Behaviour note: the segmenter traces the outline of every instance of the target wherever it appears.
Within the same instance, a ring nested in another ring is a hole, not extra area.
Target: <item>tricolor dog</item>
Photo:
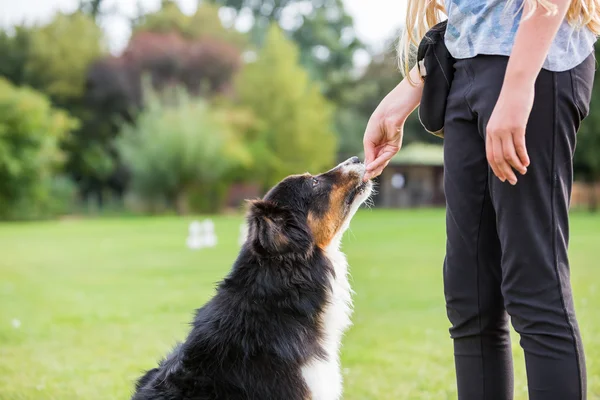
[[[372,183],[363,181],[365,169],[356,156],[327,172],[314,176],[309,174],[290,176],[271,189],[263,199],[251,201],[247,215],[248,237],[228,276],[219,284],[215,296],[196,313],[189,335],[158,366],[144,374],[137,383],[133,400],[336,400],[342,397],[342,378],[339,356],[342,336],[351,323],[352,303],[347,261],[340,249],[341,238],[358,208],[372,193]]]

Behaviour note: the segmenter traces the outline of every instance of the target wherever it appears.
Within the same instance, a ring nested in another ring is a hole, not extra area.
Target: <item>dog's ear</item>
[[[249,200],[248,221],[248,242],[258,253],[280,254],[285,252],[290,243],[285,231],[287,212],[273,202],[262,200]]]
[[[249,200],[248,221],[248,244],[258,253],[264,255],[275,255],[299,250],[299,244],[297,240],[299,228],[291,211],[284,208],[272,202],[263,200]]]

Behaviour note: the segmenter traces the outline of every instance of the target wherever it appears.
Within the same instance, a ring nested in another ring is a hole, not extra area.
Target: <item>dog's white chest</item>
[[[347,328],[351,325],[352,304],[351,289],[348,279],[348,266],[345,255],[339,249],[339,244],[333,244],[325,253],[333,265],[335,273],[331,278],[331,291],[328,304],[324,312],[323,319],[324,334],[323,341],[323,347],[327,355],[325,360],[317,359],[311,360],[302,369],[303,376],[312,396],[311,400],[337,400],[341,398],[342,392],[342,377],[339,358],[342,337]]]

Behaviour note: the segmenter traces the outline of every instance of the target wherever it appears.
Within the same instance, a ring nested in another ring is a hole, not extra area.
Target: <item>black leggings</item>
[[[583,349],[574,310],[567,253],[569,230],[568,216],[576,135],[581,121],[588,113],[594,73],[595,59],[591,56],[573,70],[558,73],[542,70],[535,84],[535,100],[527,127],[526,141],[531,163],[526,176],[520,176],[516,186],[501,182],[493,174],[486,161],[485,129],[501,88],[508,58],[500,56],[479,56],[457,62],[455,75],[448,101],[444,135],[445,175],[444,181],[447,200],[447,251],[444,266],[444,285],[448,316],[452,325],[450,332],[453,337],[459,400],[505,400],[513,398],[513,373],[508,318],[521,338],[520,343],[525,353],[530,400],[578,400],[586,398],[586,371]]]

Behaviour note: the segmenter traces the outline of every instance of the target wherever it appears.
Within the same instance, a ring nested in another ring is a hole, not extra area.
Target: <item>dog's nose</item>
[[[345,162],[348,164],[356,164],[360,163],[360,159],[356,156],[354,156],[350,158]]]

